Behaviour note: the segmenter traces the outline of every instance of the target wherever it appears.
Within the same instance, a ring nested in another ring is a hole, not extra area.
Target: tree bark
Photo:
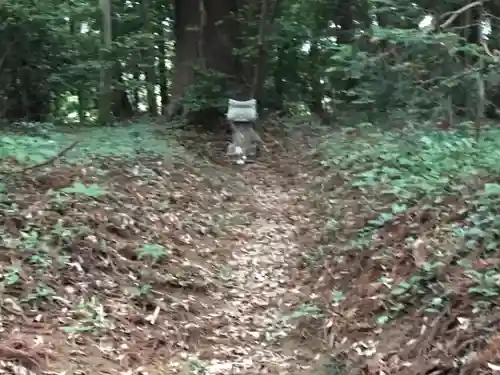
[[[240,57],[233,51],[241,49],[244,45],[241,37],[239,21],[234,17],[238,14],[237,2],[233,0],[175,0],[175,25],[174,29],[176,42],[175,48],[174,71],[170,102],[168,106],[167,116],[170,118],[181,111],[181,103],[186,88],[193,83],[195,75],[194,67],[208,73],[212,71],[225,76],[224,85],[220,93],[220,97],[241,100],[248,100],[251,96],[252,82]],[[192,118],[199,118],[197,115]]]
[[[310,94],[311,96],[309,106],[311,113],[316,114],[320,119],[323,124],[328,124],[330,119],[328,113],[325,109],[323,104],[324,94],[324,89],[323,85],[321,81],[321,75],[317,71],[317,66],[322,66],[320,65],[321,55],[321,51],[316,41],[313,41],[310,48],[309,57],[311,80],[311,89]]]
[[[80,123],[85,123],[86,121],[85,93],[85,92],[81,78],[79,73],[78,75],[78,80],[76,83],[77,107],[78,117]],[[77,37],[77,25],[79,25],[75,19],[71,18],[69,23],[70,31],[70,35]]]
[[[175,7],[174,31],[175,41],[174,76],[173,74],[170,103],[167,107],[167,118],[170,119],[181,111],[181,103],[185,89],[194,81],[194,69],[193,65],[198,58],[198,44],[201,32],[200,25],[201,16],[200,11],[200,0],[175,0]]]
[[[283,76],[286,56],[286,51],[289,46],[288,44],[284,44],[278,48],[278,53],[277,62],[275,70],[273,74],[273,78],[275,93],[276,97],[272,104],[273,104],[274,108],[275,109],[280,111],[284,109],[285,105],[285,90],[286,82]]]
[[[142,9],[143,27],[146,34],[148,35],[147,44],[144,55],[146,64],[145,74],[147,87],[147,93],[148,109],[149,115],[154,117],[158,115],[158,111],[156,97],[156,56],[151,18],[151,8],[149,0],[142,0]]]
[[[202,32],[203,40],[203,56],[207,68],[226,75],[227,77],[227,93],[220,93],[230,95],[233,99],[242,100],[246,100],[251,98],[251,80],[240,57],[234,53],[234,50],[240,50],[245,46],[241,36],[240,24],[235,17],[238,13],[237,2],[233,0],[203,0],[204,7],[206,12],[206,21]]]
[[[159,56],[158,70],[159,80],[160,93],[161,105],[161,114],[166,116],[166,111],[168,103],[168,92],[167,69],[166,62],[167,54],[166,56],[165,30],[163,26],[159,24],[158,29],[158,37],[157,44]]]
[[[134,111],[131,103],[126,92],[124,83],[123,78],[123,70],[120,62],[116,62],[113,67],[113,71],[112,72],[114,80],[114,84],[112,88],[111,94],[112,104],[111,106],[112,112],[115,118],[124,119],[129,119],[133,117]]]
[[[99,92],[100,90],[98,117],[98,122],[103,125],[109,124],[111,120],[112,90],[111,90],[113,70],[109,65],[109,59],[107,58],[112,47],[112,28],[111,5],[111,0],[100,0],[100,5],[102,16],[102,26],[101,33],[102,37],[101,58],[101,65],[100,85]]]
[[[269,32],[269,27],[273,22],[279,11],[280,0],[275,0],[273,4],[270,3],[271,0],[262,0],[261,4],[260,23],[257,41],[257,56],[254,73],[251,96],[256,99],[259,104],[258,107],[259,114],[262,114],[263,91],[266,78],[266,66],[268,54],[267,47],[267,41],[266,37]]]
[[[138,113],[140,112],[140,103],[141,105],[140,97],[139,82],[141,81],[140,74],[140,69],[137,63],[134,64],[130,66],[133,71],[133,80],[134,84],[132,92],[132,105],[134,110]]]

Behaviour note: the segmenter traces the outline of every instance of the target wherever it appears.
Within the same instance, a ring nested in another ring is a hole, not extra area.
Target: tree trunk
[[[168,83],[167,79],[166,52],[166,47],[165,38],[166,38],[164,26],[159,24],[158,29],[158,37],[157,44],[159,56],[158,70],[159,78],[160,93],[161,105],[161,114],[166,116],[166,111],[168,103]]]
[[[321,52],[317,42],[313,41],[311,44],[309,55],[310,70],[311,76],[311,90],[310,94],[311,96],[309,106],[311,113],[316,114],[320,119],[323,124],[329,123],[329,114],[325,109],[323,105],[324,94],[324,90],[323,85],[321,81],[321,73],[317,72],[317,66],[321,66],[320,64],[321,56]]]
[[[79,123],[86,123],[86,111],[84,94],[85,90],[84,91],[83,83],[81,80],[80,74],[78,74],[78,80],[76,83],[76,89],[77,101],[78,113]],[[75,19],[71,18],[70,21],[70,34],[77,37],[77,23]]]
[[[156,97],[156,71],[155,67],[156,63],[156,56],[151,18],[151,11],[152,11],[149,0],[142,0],[142,15],[144,28],[144,32],[148,35],[147,43],[147,47],[144,54],[146,65],[145,73],[147,86],[147,93],[148,109],[149,115],[155,117],[158,115],[158,111]]]
[[[111,109],[113,114],[115,118],[124,119],[129,119],[133,117],[134,111],[131,103],[128,97],[123,80],[123,74],[122,67],[120,62],[115,62],[112,72],[114,80],[114,84],[112,88],[112,104]]]
[[[100,5],[102,16],[102,27],[101,31],[102,41],[102,47],[100,53],[101,61],[100,90],[98,118],[98,122],[103,125],[110,123],[111,119],[112,89],[111,91],[113,70],[109,65],[108,53],[106,52],[111,50],[112,46],[112,29],[111,6],[111,0],[100,0]]]
[[[201,31],[200,26],[201,17],[200,8],[200,0],[175,0],[175,13],[174,26],[175,46],[174,73],[172,81],[171,95],[170,102],[167,108],[167,118],[170,119],[181,111],[181,102],[186,88],[193,82],[194,76],[193,65],[199,56],[198,51],[198,45]]]
[[[271,0],[262,0],[261,4],[260,23],[257,41],[257,57],[255,65],[251,96],[256,99],[258,104],[258,111],[261,116],[263,108],[263,92],[266,79],[266,66],[268,54],[267,47],[267,40],[266,38],[269,32],[269,27],[273,22],[278,12],[279,0],[275,0],[273,4],[270,3]]]
[[[285,87],[286,83],[283,75],[284,71],[285,62],[286,56],[286,50],[289,45],[285,44],[279,47],[278,52],[277,63],[276,68],[273,75],[274,86],[276,97],[273,103],[275,109],[280,111],[284,109],[285,97]]]
[[[175,32],[176,44],[175,49],[174,72],[170,101],[167,114],[169,118],[181,111],[180,104],[186,88],[193,82],[194,73],[193,65],[197,64],[198,69],[202,69],[207,72],[212,71],[225,76],[224,87],[219,94],[224,98],[231,98],[239,100],[248,100],[251,96],[251,78],[247,75],[241,58],[232,51],[243,48],[243,42],[240,36],[240,25],[234,16],[239,12],[235,0],[176,0],[175,7]]]
[[[133,64],[131,68],[133,69],[133,76],[134,84],[132,92],[132,105],[134,110],[138,113],[140,113],[140,106],[141,102],[140,99],[140,95],[139,84],[141,80],[140,77],[140,72],[138,64]]]
[[[488,92],[488,99],[491,103],[487,106],[486,113],[487,117],[496,119],[500,118],[500,85],[490,85]],[[500,50],[500,25],[496,22],[491,22],[491,31],[488,37],[488,45],[491,50]],[[491,10],[492,16],[496,18],[500,17],[500,8],[498,5]],[[490,6],[494,4],[490,4]]]
[[[203,0],[204,7],[206,12],[206,21],[202,32],[203,42],[203,56],[206,63],[206,68],[227,75],[227,93],[221,93],[221,95],[230,95],[233,99],[246,100],[251,97],[251,77],[245,70],[244,64],[239,56],[233,53],[234,50],[241,50],[244,46],[239,23],[235,18],[238,13],[237,2],[233,0]]]

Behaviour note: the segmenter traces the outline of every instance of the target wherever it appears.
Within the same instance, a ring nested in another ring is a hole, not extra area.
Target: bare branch
[[[33,170],[39,168],[43,166],[51,165],[52,164],[63,156],[77,145],[81,140],[82,139],[78,139],[60,151],[54,156],[42,162],[25,168],[20,171],[21,173],[25,173],[31,170]]]
[[[498,62],[500,58],[500,51],[496,50],[493,50],[493,52],[490,51],[488,46],[486,42],[485,41],[481,41],[481,45],[482,45],[487,55],[488,55],[496,62]]]
[[[446,13],[441,16],[442,19],[450,14],[452,15],[444,22],[444,23],[440,25],[440,28],[445,28],[451,25],[454,20],[463,13],[468,10],[474,7],[478,6],[482,6],[487,0],[479,0],[468,4],[452,12]]]

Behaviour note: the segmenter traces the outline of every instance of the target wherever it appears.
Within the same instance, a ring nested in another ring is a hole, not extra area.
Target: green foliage
[[[468,218],[468,225],[463,227],[455,227],[456,233],[466,239],[466,245],[468,249],[473,249],[482,244],[489,252],[496,252],[498,248],[498,240],[500,237],[500,185],[496,183],[486,183],[483,190],[478,191],[473,198],[472,203],[474,208]]]
[[[424,313],[432,314],[440,312],[456,294],[455,286],[441,281],[438,276],[455,268],[468,280],[463,282],[470,297],[475,301],[476,307],[488,307],[499,292],[497,284],[498,270],[488,259],[495,256],[500,243],[500,185],[494,181],[500,172],[500,133],[496,128],[487,129],[478,141],[466,129],[447,132],[408,128],[401,132],[381,131],[364,123],[355,132],[338,133],[326,139],[317,151],[322,157],[321,163],[326,169],[342,176],[344,183],[331,192],[322,191],[329,196],[327,208],[332,216],[326,223],[325,230],[331,238],[345,242],[345,250],[372,251],[377,259],[390,259],[402,249],[419,257],[417,237],[435,237],[437,230],[443,238],[433,239],[433,247],[410,273],[396,281],[393,274],[384,274],[378,282],[384,285],[383,308],[374,319],[379,324],[383,324],[420,306]],[[365,208],[357,215],[364,215],[364,225],[352,228],[348,222],[340,220],[338,214],[346,212],[343,207],[350,201],[350,194],[356,195]],[[430,227],[431,233],[420,233],[420,227],[427,225],[418,221],[422,212],[427,212],[437,222]],[[393,232],[407,233],[405,238],[396,237],[393,244],[390,239]],[[377,244],[382,235],[387,236],[387,244],[379,249]],[[482,257],[480,262],[467,258],[473,253]],[[350,295],[344,291],[341,300]]]
[[[81,183],[75,183],[71,186],[66,188],[61,189],[62,192],[67,193],[78,194],[90,197],[97,197],[108,194],[108,193],[96,184],[85,185]]]
[[[160,155],[167,158],[182,158],[187,157],[187,152],[176,142],[174,134],[155,134],[156,127],[146,124],[139,124],[124,128],[97,128],[91,131],[84,133],[84,141],[78,145],[78,155],[74,154],[75,157],[82,158],[97,156],[118,156],[124,158],[129,157],[133,158],[143,155]]]
[[[305,317],[313,319],[317,319],[323,316],[321,309],[321,308],[315,305],[308,303],[299,306],[298,309],[289,314],[285,316],[285,320],[292,320],[297,319],[303,317]]]
[[[183,100],[184,109],[186,113],[193,112],[202,111],[207,108],[213,108],[218,109],[221,113],[225,112],[227,105],[227,98],[232,96],[228,87],[229,77],[225,74],[220,73],[214,70],[206,72],[198,69],[196,77],[198,77],[193,84],[188,87],[184,95]]]
[[[73,334],[87,332],[94,333],[101,336],[104,332],[114,329],[114,324],[108,319],[108,315],[104,310],[103,305],[97,297],[92,297],[87,301],[79,304],[77,308],[77,313],[80,318],[75,325],[63,327],[63,330],[68,333]]]
[[[176,142],[173,134],[161,136],[154,133],[159,129],[153,125],[145,124],[139,124],[121,128],[91,128],[76,135],[55,131],[48,131],[44,137],[19,135],[0,136],[0,160],[6,158],[14,158],[19,164],[38,164],[54,156],[76,137],[82,139],[75,148],[64,154],[63,158],[71,162],[77,161],[82,162],[87,162],[97,157],[116,156],[124,159],[150,155],[159,155],[169,158],[177,158],[181,159],[189,157],[186,151]]]
[[[451,94],[456,105],[469,105],[468,114],[475,115],[479,92],[473,89],[477,86],[478,66],[464,67],[463,60],[476,60],[479,55],[488,62],[480,72],[481,78],[489,82],[498,82],[498,72],[491,58],[474,45],[463,45],[459,37],[453,33],[431,33],[427,31],[392,29],[376,27],[370,35],[360,35],[353,44],[340,46],[332,45],[326,50],[331,62],[326,70],[327,74],[327,84],[335,94],[331,102],[332,110],[343,110],[339,118],[353,117],[352,122],[381,120],[381,113],[399,111],[405,112],[401,117],[405,120],[413,118],[442,118],[449,107],[448,99]],[[344,82],[344,89],[339,89],[339,82]]]
[[[164,257],[168,256],[169,252],[167,249],[160,245],[150,244],[145,244],[139,249],[138,250],[138,259],[141,260],[148,258],[150,258],[153,264],[158,262]]]
[[[391,211],[388,215],[404,211],[405,205],[425,196],[438,199],[474,176],[498,173],[500,169],[499,134],[497,130],[487,131],[478,143],[473,135],[466,132],[453,132],[445,133],[424,129],[414,130],[405,128],[404,133],[382,132],[373,129],[365,130],[367,134],[360,137],[336,134],[325,141],[321,149],[325,156],[322,164],[329,168],[338,168],[347,172],[346,176],[351,186],[362,191],[381,188],[380,193],[393,195],[398,200],[397,204],[391,206]]]
[[[57,151],[55,142],[39,137],[15,136],[0,136],[0,159],[7,158],[14,158],[19,163],[23,164],[36,163],[40,163],[51,157],[56,155]]]
[[[456,10],[456,3],[396,2],[386,1],[340,2],[296,0],[276,3],[271,0],[267,19],[261,20],[260,3],[244,2],[230,12],[238,26],[232,29],[243,37],[232,40],[235,35],[224,35],[224,46],[206,46],[194,37],[181,40],[190,51],[184,63],[194,68],[193,84],[181,90],[185,112],[216,108],[223,112],[228,97],[252,87],[256,65],[262,51],[266,58],[261,70],[265,73],[262,91],[258,99],[263,107],[272,110],[284,110],[301,105],[316,115],[335,116],[337,124],[378,120],[382,113],[398,110],[408,116],[431,118],[441,117],[451,95],[453,107],[464,109],[468,117],[475,117],[479,93],[475,88],[479,77],[485,81],[489,99],[493,96],[500,79],[495,60],[476,43],[475,29],[460,18],[440,33],[431,28],[421,29],[418,24],[429,14],[448,14]],[[173,29],[174,6],[181,7],[181,2],[113,3],[113,46],[108,52],[101,49],[101,16],[92,2],[63,3],[52,0],[46,3],[33,5],[29,2],[6,2],[0,16],[5,27],[1,36],[4,60],[1,90],[6,98],[4,117],[10,121],[48,121],[52,118],[78,118],[83,122],[95,118],[100,79],[105,69],[113,69],[113,115],[118,118],[128,118],[145,109],[150,76],[154,72],[156,81],[165,90],[174,72],[164,61],[174,62],[171,42],[177,35]],[[492,30],[496,29],[497,8],[485,3],[485,11],[493,15],[490,20]],[[496,34],[493,30],[488,40],[491,50],[499,48]],[[265,26],[264,45],[260,46],[258,38],[261,25]],[[214,36],[208,29],[201,32],[199,37]],[[478,23],[478,14],[474,13],[470,25]],[[219,28],[223,20],[212,20]]]

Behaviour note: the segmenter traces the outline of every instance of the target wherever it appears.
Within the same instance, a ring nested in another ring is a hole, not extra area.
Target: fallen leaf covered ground
[[[238,168],[227,166],[203,167],[151,157],[139,157],[127,161],[117,156],[96,157],[84,163],[59,162],[49,167],[11,173],[4,189],[2,211],[2,308],[0,357],[36,372],[66,373],[181,374],[296,374],[308,365],[295,344],[285,350],[280,344],[294,326],[287,321],[285,312],[299,300],[290,268],[302,250],[297,242],[299,225],[308,219],[302,203],[308,186],[295,179],[300,158],[298,154],[292,159],[283,159],[280,165],[265,161]],[[4,159],[4,167],[16,171],[16,161]]]
[[[477,143],[466,134],[407,130],[405,134],[363,130],[323,136],[324,146],[310,147],[314,137],[286,137],[266,134],[266,155],[256,163],[241,167],[228,164],[223,157],[224,137],[187,132],[166,147],[161,135],[135,131],[129,140],[90,135],[72,153],[51,164],[27,170],[18,165],[24,149],[43,148],[39,140],[6,139],[12,157],[3,157],[1,195],[1,281],[0,360],[5,373],[21,374],[24,368],[49,374],[270,374],[275,375],[392,374],[494,374],[500,370],[499,312],[498,195],[499,135],[493,132]],[[49,142],[41,161],[58,151]],[[163,156],[148,156],[143,149],[154,149]],[[89,156],[92,149],[105,151]]]
[[[303,293],[311,294],[310,304],[322,307],[320,319],[309,316],[301,323],[305,336],[321,336],[325,344],[331,348],[332,362],[347,373],[412,375],[417,374],[495,374],[500,370],[499,317],[498,297],[500,290],[499,276],[498,229],[500,186],[498,182],[498,131],[486,132],[479,141],[465,131],[440,132],[429,129],[416,130],[408,127],[400,132],[366,131],[339,133],[326,140],[320,155],[324,167],[322,176],[315,186],[316,209],[310,228],[322,228],[316,247],[300,264],[299,273],[304,284]]]

